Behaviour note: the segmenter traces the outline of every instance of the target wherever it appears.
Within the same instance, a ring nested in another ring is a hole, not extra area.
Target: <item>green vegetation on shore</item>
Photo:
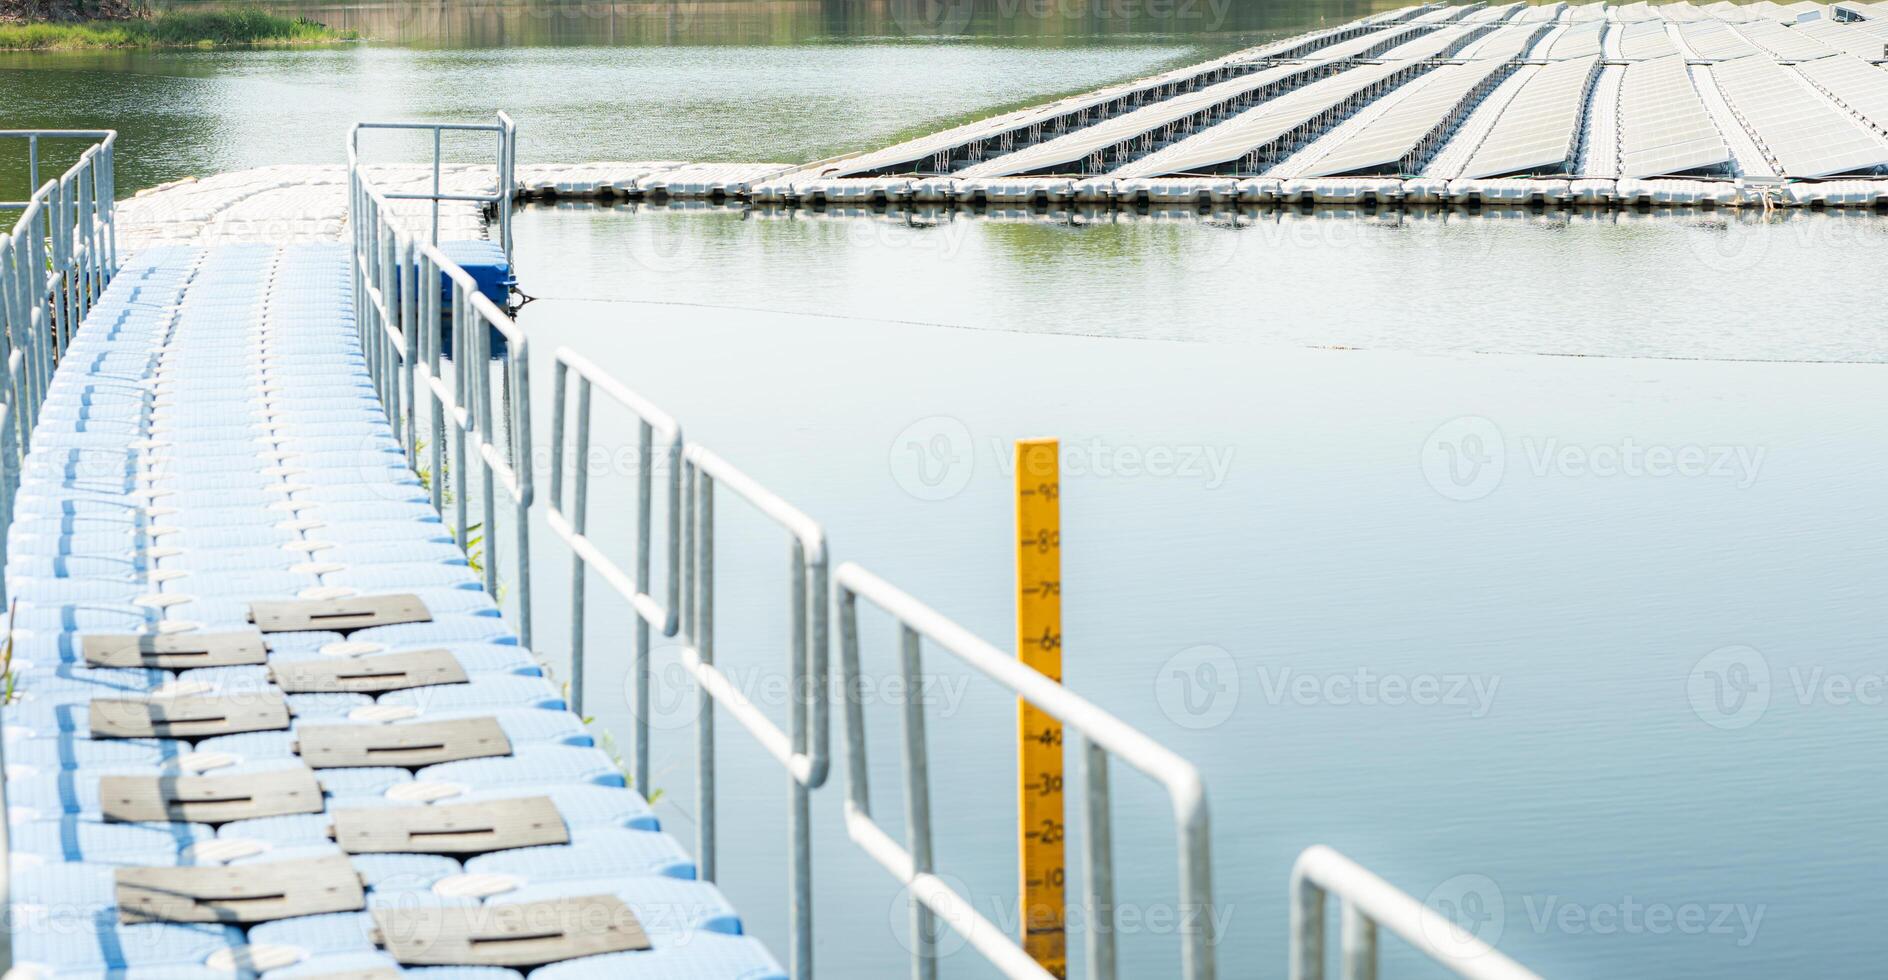
[[[345,41],[352,37],[307,19],[278,16],[256,7],[226,10],[160,13],[147,18],[122,20],[96,20],[73,23],[0,23],[0,50],[53,50],[127,48],[269,46]]]

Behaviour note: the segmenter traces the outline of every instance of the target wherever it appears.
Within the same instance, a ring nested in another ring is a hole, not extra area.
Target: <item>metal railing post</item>
[[[634,656],[631,667],[636,735],[633,751],[635,780],[637,791],[647,793],[650,785],[649,713],[650,695],[650,624],[646,618],[636,617]],[[637,546],[634,584],[637,594],[647,594],[652,565],[651,554],[653,499],[653,428],[645,418],[638,425],[639,466],[637,504]]]
[[[904,705],[906,813],[909,824],[911,863],[914,876],[929,875],[933,870],[933,859],[929,795],[928,760],[922,698],[907,696]],[[931,912],[914,891],[909,897],[914,980],[934,980],[937,974],[937,959],[932,933]],[[920,635],[909,626],[900,624],[901,669],[906,692],[916,691],[921,674]]]
[[[577,384],[577,407],[574,450],[571,464],[573,472],[572,530],[579,536],[585,534],[587,522],[587,498],[591,405],[591,384],[588,378],[579,376]],[[586,586],[586,566],[582,556],[573,554],[572,563],[571,612],[573,627],[571,639],[571,691],[576,713],[586,717],[584,654],[586,643],[584,634]],[[637,786],[638,792],[647,793],[647,786]],[[560,385],[563,372],[559,370]]]
[[[693,638],[699,661],[708,668],[714,665],[714,479],[691,465],[688,472],[694,477],[695,503],[691,514],[696,529],[693,556],[695,597],[692,604],[689,634]],[[716,836],[717,818],[714,698],[705,686],[697,684],[697,703],[698,849],[705,879],[713,882],[717,872]]]
[[[1087,783],[1085,817],[1086,838],[1083,871],[1087,894],[1087,922],[1086,949],[1090,977],[1094,980],[1113,980],[1116,976],[1115,915],[1112,864],[1112,840],[1107,750],[1083,736],[1084,772]]]

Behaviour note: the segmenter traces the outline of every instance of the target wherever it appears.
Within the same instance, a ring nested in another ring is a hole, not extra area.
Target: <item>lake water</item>
[[[1888,351],[1876,284],[1888,221],[1853,215],[1080,214],[1022,220],[967,214],[840,216],[569,206],[521,212],[516,257],[536,353],[539,444],[548,436],[549,354],[566,343],[668,408],[707,444],[826,524],[836,561],[858,561],[1000,644],[1011,630],[1009,441],[1051,434],[1063,441],[1067,684],[1201,765],[1212,796],[1222,976],[1284,975],[1287,870],[1303,846],[1331,843],[1417,896],[1469,913],[1478,932],[1546,976],[1867,977],[1888,950],[1868,913],[1888,848],[1869,831],[1888,800],[1882,765],[1858,750],[1879,726],[1888,412],[1877,365]],[[523,126],[523,159],[810,159],[1369,12],[1365,5],[1133,3],[1037,9],[1015,4],[349,5],[293,8],[376,39],[369,44],[296,51],[0,55],[4,125],[121,128],[121,187],[274,162],[338,162],[347,125],[371,117],[453,118],[511,109]],[[1013,704],[934,653],[927,661],[939,866],[1000,923],[1014,921]],[[816,800],[818,961],[826,977],[883,977],[903,972],[903,901],[841,829],[842,764]],[[722,883],[755,931],[785,956],[785,780],[722,721]],[[721,508],[719,660],[776,718],[786,610],[783,540],[730,501]],[[1124,977],[1173,974],[1171,816],[1150,783],[1116,770],[1116,844]],[[693,742],[670,647],[657,655],[655,778],[668,827],[692,835]],[[591,689],[602,724],[622,731],[627,616],[592,582]],[[631,529],[621,432],[600,418],[592,533],[619,544]],[[540,526],[534,556],[541,652],[558,663],[568,556]],[[877,812],[900,833],[895,704],[870,703]],[[866,665],[875,678],[895,668],[889,625],[866,618]],[[1385,976],[1434,975],[1387,937]],[[972,952],[956,950],[946,976],[989,976]]]
[[[1050,434],[1064,439],[1066,683],[1201,764],[1213,794],[1217,896],[1230,920],[1220,957],[1227,975],[1283,975],[1288,865],[1306,844],[1332,843],[1418,896],[1500,913],[1477,928],[1544,976],[1866,976],[1879,949],[1858,908],[1888,850],[1861,829],[1888,794],[1854,747],[1881,711],[1880,623],[1860,599],[1881,589],[1884,467],[1881,321],[1860,283],[1880,253],[1881,219],[1807,214],[1782,219],[1345,216],[1335,213],[1068,221],[758,215],[700,209],[535,207],[516,222],[526,324],[540,348],[569,344],[674,412],[688,431],[826,523],[836,560],[857,560],[1001,644],[1011,628],[1007,452],[1011,439]],[[1000,922],[1014,885],[1012,711],[1002,695],[933,655],[932,730],[939,861]],[[898,971],[902,905],[842,833],[835,792],[821,804],[821,965],[845,977]],[[781,538],[753,520],[721,538],[720,656],[761,701],[778,676],[785,603]],[[766,936],[783,929],[777,779],[724,731],[724,882]],[[1170,816],[1150,783],[1116,774],[1120,900],[1153,918],[1174,899]],[[876,802],[898,824],[896,708],[874,703]],[[665,730],[656,743],[678,828],[692,807],[690,735]],[[1126,976],[1169,975],[1173,936],[1145,926],[1121,937]],[[895,669],[894,635],[883,621],[868,626],[868,670],[881,679]],[[1767,705],[1718,697],[1713,682],[1767,677]],[[1431,975],[1388,939],[1386,976]],[[597,660],[592,689],[617,691],[622,667]],[[623,649],[622,620],[593,634],[591,650]],[[563,580],[564,557],[546,544],[538,582]],[[971,952],[956,953],[947,975],[985,976]],[[627,541],[626,502],[599,526]],[[679,729],[687,707],[658,705],[657,716]]]

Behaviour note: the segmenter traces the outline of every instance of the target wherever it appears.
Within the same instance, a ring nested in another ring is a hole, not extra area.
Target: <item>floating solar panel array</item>
[[[1540,174],[1565,174],[1577,150],[1587,98],[1599,65],[1597,57],[1557,62],[1543,67],[1529,80],[1499,118],[1469,162],[1464,177],[1477,178]]]
[[[1754,56],[1714,65],[1711,72],[1739,120],[1745,125],[1779,173],[1789,177],[1810,178],[1874,172],[1888,165],[1888,143],[1854,117],[1767,56]]]
[[[1732,154],[1695,89],[1685,59],[1676,56],[1631,64],[1624,71],[1619,98],[1621,176],[1640,178],[1676,175],[1725,168],[1731,163]]]
[[[1475,102],[1515,68],[1512,61],[1474,61],[1440,68],[1406,85],[1397,102],[1367,128],[1348,139],[1303,172],[1303,176],[1367,174],[1405,174],[1417,172]]]
[[[1315,55],[1320,60],[1344,57],[1363,57],[1435,27],[1410,27],[1400,22],[1426,8],[1415,5],[1350,24],[1263,45],[1198,64],[1033,107],[978,120],[849,159],[821,169],[825,176],[841,176],[904,171],[945,172],[962,165],[965,148],[974,148],[969,163],[974,163],[985,146],[994,146],[1001,152],[1027,145],[1209,85],[1227,75],[1249,73],[1272,62],[1300,59]]]
[[[825,167],[815,177],[914,173],[987,180],[1012,176],[1267,176],[1271,177],[1388,176],[1413,171],[1456,181],[1519,177],[1781,177],[1791,180],[1874,174],[1887,146],[1882,91],[1888,65],[1888,18],[1874,19],[1870,4],[1845,4],[1840,19],[1812,0],[1707,3],[1428,5],[1410,7],[955,130]]]

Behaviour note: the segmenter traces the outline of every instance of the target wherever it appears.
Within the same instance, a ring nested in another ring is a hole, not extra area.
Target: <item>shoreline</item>
[[[223,11],[166,11],[147,18],[67,22],[45,21],[0,21],[0,52],[57,52],[123,50],[206,50],[293,47],[350,43],[360,40],[354,32],[337,31],[307,18],[279,16],[255,7]]]

